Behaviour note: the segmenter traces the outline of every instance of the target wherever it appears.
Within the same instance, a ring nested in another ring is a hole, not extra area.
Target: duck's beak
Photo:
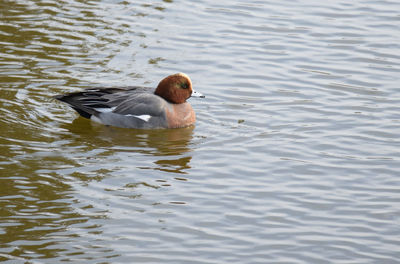
[[[191,96],[192,97],[204,98],[206,97],[202,94],[194,90],[193,89]]]

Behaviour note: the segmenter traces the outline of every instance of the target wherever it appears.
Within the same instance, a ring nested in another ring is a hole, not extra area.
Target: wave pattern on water
[[[400,181],[397,175],[400,170],[400,96],[399,81],[400,63],[398,34],[400,5],[395,1],[284,1],[273,3],[262,1],[158,1],[150,3],[143,1],[13,1],[0,0],[0,174],[0,260],[9,263],[33,261],[41,262],[130,263],[267,263],[398,263],[399,256]],[[99,126],[77,117],[71,109],[51,99],[56,94],[80,90],[84,87],[144,84],[154,86],[163,76],[182,70],[192,77],[196,89],[207,95],[205,101],[190,99],[199,117],[195,128],[162,131],[141,131]]]

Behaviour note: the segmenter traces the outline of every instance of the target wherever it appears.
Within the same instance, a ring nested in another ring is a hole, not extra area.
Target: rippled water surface
[[[7,263],[366,263],[400,263],[400,2],[392,0],[326,1],[182,1],[178,0],[144,1],[94,0],[90,1],[22,0],[0,0],[0,261]],[[191,76],[195,89],[205,94],[206,99],[190,99],[198,118],[196,126],[183,129],[148,131],[100,126],[80,117],[69,107],[51,98],[55,95],[98,86],[140,85],[155,86],[161,78],[176,72],[184,72]]]

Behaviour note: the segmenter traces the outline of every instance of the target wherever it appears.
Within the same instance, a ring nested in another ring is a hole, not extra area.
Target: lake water
[[[94,0],[90,1],[26,0],[0,0],[0,261],[7,263],[278,263],[400,263],[400,2],[395,0],[323,1],[304,0],[292,1],[190,1],[174,0],[152,1]],[[196,126],[183,129],[147,131],[100,126],[80,117],[66,105],[52,99],[54,95],[95,87],[138,85],[155,86],[164,76],[183,71],[192,78],[195,89],[206,95],[205,99],[190,99],[198,118]]]

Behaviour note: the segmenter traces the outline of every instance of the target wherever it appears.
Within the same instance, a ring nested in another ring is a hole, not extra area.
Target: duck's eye
[[[184,82],[186,83],[181,83],[180,85],[182,89],[188,89],[189,87],[188,83]]]

